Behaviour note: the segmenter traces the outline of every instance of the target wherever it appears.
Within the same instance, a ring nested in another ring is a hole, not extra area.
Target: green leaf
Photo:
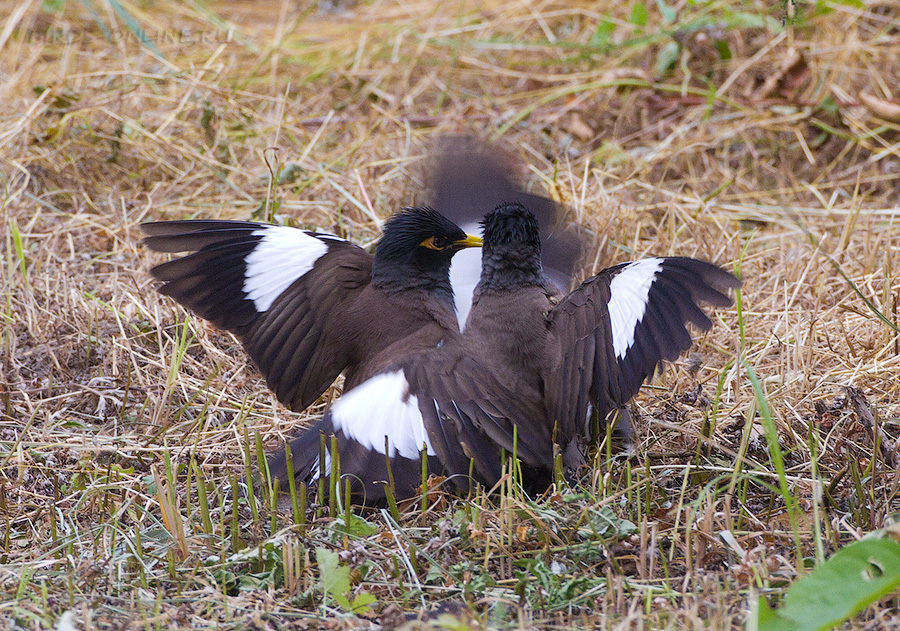
[[[761,602],[758,613],[758,630],[763,631],[823,631],[830,628],[860,611],[868,605],[900,587],[900,544],[890,539],[870,539],[853,543],[840,550],[814,571],[794,582],[787,590],[782,607],[773,612]]]
[[[657,77],[661,77],[665,75],[672,69],[679,58],[681,52],[680,43],[671,40],[667,45],[660,49],[657,55],[656,64],[656,73]]]
[[[817,17],[831,14],[834,10],[828,3],[821,0],[817,0],[814,5],[813,12],[813,16]]]
[[[827,2],[823,2],[823,4],[829,4],[840,5],[849,7],[857,9],[865,9],[865,3],[860,0],[828,0]]]
[[[425,581],[426,584],[439,584],[445,575],[446,570],[441,566],[437,564],[431,564],[426,574]]]
[[[591,38],[591,44],[601,46],[610,44],[616,27],[615,23],[605,18],[604,18],[599,21]]]
[[[618,517],[609,505],[605,505],[598,509],[589,507],[585,527],[578,530],[582,535],[593,539],[600,538],[607,538],[620,540],[635,532],[638,528],[633,522]]]
[[[323,548],[316,548],[316,558],[319,570],[320,578],[323,589],[326,593],[337,601],[344,594],[350,590],[350,583],[349,579],[350,567],[339,567],[339,563],[338,554]]]
[[[350,578],[350,568],[346,566],[340,567],[338,554],[323,548],[316,548],[316,558],[319,569],[320,579],[323,590],[344,610],[353,613],[369,613],[371,604],[377,600],[374,596],[365,592],[360,593],[351,602],[346,595],[351,591]]]
[[[363,592],[358,595],[351,603],[350,610],[355,613],[369,613],[371,609],[370,605],[376,602],[376,597],[371,594]]]
[[[629,22],[637,26],[642,27],[646,26],[648,19],[648,13],[647,8],[644,2],[637,2],[632,8],[629,19]]]
[[[662,16],[664,24],[671,24],[675,22],[677,17],[676,11],[671,7],[666,4],[664,0],[655,0]]]
[[[303,168],[298,163],[290,162],[279,172],[275,180],[276,184],[280,185],[294,182],[303,172]]]
[[[728,61],[733,57],[728,44],[726,40],[718,40],[715,42],[715,46],[720,55],[720,58],[724,61]]]
[[[27,267],[23,241],[15,216],[9,219],[9,226],[13,241],[19,269],[23,279],[27,283]]]
[[[237,582],[237,590],[244,592],[255,592],[276,587],[278,574],[275,570],[258,573],[242,573],[234,575]]]
[[[371,536],[378,532],[378,527],[364,519],[350,512],[348,523],[345,524],[343,517],[336,519],[333,523],[334,530],[348,536],[356,538],[366,538]]]
[[[778,617],[776,611],[770,608],[764,597],[760,596],[757,605],[757,629],[768,631],[794,631],[793,623],[787,620]]]
[[[332,598],[335,600],[336,604],[344,610],[348,611],[352,609],[352,606],[349,600],[345,595],[341,594],[331,594]]]

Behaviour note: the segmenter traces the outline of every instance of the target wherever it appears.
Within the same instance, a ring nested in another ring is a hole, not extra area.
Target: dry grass
[[[221,2],[204,15],[190,5],[152,1],[124,5],[151,36],[161,58],[143,52],[113,4],[91,3],[113,36],[108,40],[82,4],[68,1],[60,14],[42,13],[38,2],[2,2],[0,85],[3,253],[0,278],[0,627],[50,629],[69,610],[76,628],[274,628],[397,625],[403,614],[455,602],[459,627],[738,628],[756,589],[775,597],[799,571],[864,533],[893,524],[900,478],[893,438],[900,411],[898,332],[875,315],[897,323],[900,285],[900,117],[892,117],[900,83],[900,6],[889,0],[781,4],[746,0],[673,4],[673,25],[651,1],[645,26],[634,4],[523,0],[477,4],[373,1],[325,11],[299,3]],[[348,517],[311,512],[303,529],[247,486],[246,465],[256,461],[256,436],[268,447],[310,418],[278,408],[236,343],[157,295],[145,270],[157,259],[139,245],[139,222],[189,217],[247,218],[271,200],[280,215],[370,244],[378,234],[376,219],[421,198],[421,159],[432,137],[462,131],[497,136],[529,165],[532,185],[559,198],[597,238],[593,269],[649,253],[697,256],[737,267],[745,280],[739,308],[717,312],[717,326],[637,399],[641,442],[632,460],[602,452],[592,486],[533,502],[510,490],[495,498],[433,498],[426,512],[411,506],[395,521],[386,513],[365,514],[375,534],[347,533]],[[377,596],[372,612],[349,616],[320,587],[316,549],[339,551],[340,566],[351,568],[352,596]],[[886,437],[880,452],[846,400],[846,385],[862,390]],[[898,600],[875,605],[845,628],[895,629]],[[270,190],[264,155],[294,173]],[[680,46],[672,68],[656,75],[660,51]],[[779,441],[766,441],[769,418]]]

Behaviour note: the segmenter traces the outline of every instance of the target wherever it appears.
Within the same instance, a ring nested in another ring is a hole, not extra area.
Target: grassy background
[[[900,365],[897,328],[900,179],[900,7],[890,0],[651,2],[366,2],[315,7],[306,3],[213,2],[208,5],[147,0],[130,3],[80,3],[0,2],[0,224],[0,627],[105,629],[393,627],[408,614],[443,606],[445,627],[739,628],[753,593],[777,597],[797,574],[868,531],[893,526],[898,504],[896,424],[900,415]],[[737,307],[715,313],[716,326],[635,400],[640,439],[632,459],[603,448],[590,487],[531,501],[507,485],[499,496],[448,497],[436,492],[395,516],[382,511],[356,516],[313,505],[297,520],[248,483],[246,465],[321,412],[333,392],[305,416],[278,407],[234,341],[157,295],[146,270],[161,259],[140,247],[139,222],[202,216],[243,219],[268,212],[370,245],[378,236],[378,219],[422,199],[423,158],[431,138],[454,131],[494,137],[523,160],[523,179],[565,203],[595,239],[584,273],[647,254],[696,256],[734,267],[746,281]],[[897,598],[873,606],[846,628],[896,628]],[[266,159],[282,177],[270,186]],[[153,54],[138,46],[138,26]]]

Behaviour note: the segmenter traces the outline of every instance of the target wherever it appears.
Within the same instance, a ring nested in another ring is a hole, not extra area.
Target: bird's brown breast
[[[548,332],[546,314],[553,305],[552,300],[556,300],[555,292],[536,286],[509,292],[491,292],[483,294],[472,311],[466,326],[466,335],[471,340],[478,340],[479,346],[487,346],[480,353],[484,360],[492,364],[492,369],[513,376],[519,381],[528,381],[520,386],[538,389],[542,374],[545,369],[558,363],[554,337]]]
[[[353,343],[358,363],[345,374],[345,389],[351,388],[380,372],[397,365],[411,357],[433,349],[457,337],[459,333],[457,322],[451,305],[435,299],[426,292],[418,289],[388,293],[369,287],[364,291],[346,316],[347,320],[341,328],[354,336]]]

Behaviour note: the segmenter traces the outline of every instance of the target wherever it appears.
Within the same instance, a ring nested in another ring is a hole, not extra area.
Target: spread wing
[[[300,411],[315,401],[348,364],[353,350],[347,338],[339,333],[339,316],[371,280],[372,255],[336,236],[274,225],[228,221],[174,221],[142,224],[146,246],[161,252],[194,252],[152,268],[153,276],[164,283],[159,290],[215,325],[236,334],[280,401],[292,409]]]
[[[740,286],[740,281],[715,265],[690,258],[671,257],[646,259],[609,268],[588,280],[561,301],[550,314],[550,326],[558,338],[561,350],[560,370],[548,385],[550,405],[560,422],[561,442],[588,433],[584,425],[590,403],[603,419],[612,410],[623,406],[637,393],[644,381],[656,371],[663,360],[674,360],[693,343],[686,325],[690,322],[705,332],[713,324],[699,306],[701,301],[717,307],[728,307],[732,302],[726,292]]]

